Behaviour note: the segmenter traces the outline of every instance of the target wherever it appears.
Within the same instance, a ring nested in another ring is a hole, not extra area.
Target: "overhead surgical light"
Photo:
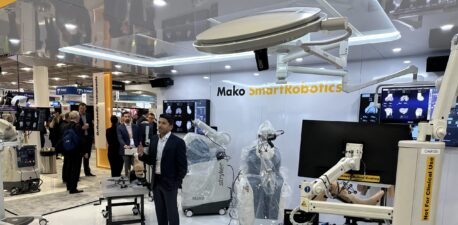
[[[348,73],[345,69],[347,65],[348,48],[353,30],[346,17],[329,18],[319,8],[301,7],[287,8],[268,11],[218,24],[197,35],[194,46],[199,51],[215,54],[231,54],[251,51],[255,53],[257,66],[259,71],[266,70],[269,66],[267,51],[268,47],[277,52],[276,74],[277,84],[285,84],[289,72],[320,75],[337,76],[342,78],[344,92],[352,92],[400,76],[412,73],[417,74],[418,68],[411,66],[395,73],[367,83],[354,85],[349,84]],[[315,56],[333,65],[337,69],[320,69],[307,67],[289,66],[288,63],[295,60],[310,55]],[[321,31],[341,31],[338,36],[326,39],[318,40],[300,39],[310,33]],[[374,35],[378,36],[369,38],[381,38],[385,40],[391,40],[395,37],[399,38],[399,31]],[[338,48],[338,57],[327,51]],[[366,41],[361,38],[354,41],[360,44]]]

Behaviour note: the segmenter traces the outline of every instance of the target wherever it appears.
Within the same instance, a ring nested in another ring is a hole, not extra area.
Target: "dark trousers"
[[[109,161],[111,170],[111,176],[114,177],[120,177],[123,167],[124,161],[121,155],[117,154],[110,154],[109,152],[108,157]]]
[[[175,187],[170,190],[167,190],[161,182],[161,176],[156,175],[154,180],[155,184],[153,188],[154,200],[156,211],[158,225],[179,225],[179,218],[177,202],[177,197],[178,189],[179,188]]]
[[[91,158],[92,146],[92,140],[88,140],[87,144],[85,144],[84,148],[84,152],[88,153],[88,157],[87,158],[83,157],[83,163],[84,171],[85,175],[87,175],[91,174],[91,170],[89,166],[90,156]]]
[[[79,178],[81,170],[81,165],[82,157],[78,154],[66,154],[64,158],[64,163],[65,167],[64,170],[67,189],[67,190],[72,191],[78,190],[77,189],[77,185]]]

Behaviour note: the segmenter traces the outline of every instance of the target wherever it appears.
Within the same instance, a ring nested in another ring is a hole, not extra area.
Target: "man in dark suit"
[[[83,136],[85,140],[85,143],[83,147],[84,155],[83,160],[83,164],[85,176],[95,176],[95,175],[91,173],[91,170],[89,164],[90,159],[92,150],[92,146],[94,138],[94,126],[92,116],[86,112],[88,106],[84,103],[80,103],[79,107],[79,111],[80,117],[79,123],[83,130]]]
[[[174,122],[172,116],[167,114],[162,114],[159,119],[158,126],[159,134],[154,136],[151,141],[149,150],[149,154],[145,154],[141,145],[138,149],[139,159],[150,165],[154,168],[153,179],[153,191],[158,225],[179,225],[179,217],[177,203],[177,198],[178,190],[181,186],[182,181],[187,172],[187,167],[186,146],[184,141],[171,133]]]
[[[147,120],[143,122],[139,125],[140,127],[140,134],[141,142],[143,147],[148,146],[146,143],[147,140],[152,140],[152,137],[157,134],[157,126],[154,113],[148,113]]]
[[[122,122],[117,128],[117,133],[118,137],[120,154],[124,159],[124,167],[125,177],[129,177],[131,169],[134,163],[134,159],[133,154],[125,154],[126,150],[138,147],[140,143],[139,133],[139,129],[137,125],[131,122],[133,121],[129,112],[122,112]]]

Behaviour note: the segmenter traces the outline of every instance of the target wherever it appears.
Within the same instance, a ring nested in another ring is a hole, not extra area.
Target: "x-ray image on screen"
[[[209,100],[165,100],[163,103],[164,113],[170,114],[174,117],[175,123],[172,132],[181,133],[195,132],[199,133],[199,131],[196,131],[194,126],[192,126],[192,120],[198,119],[208,124],[210,120],[210,110],[209,112],[210,105]]]
[[[404,87],[400,88],[390,88],[382,89],[381,103],[381,110],[380,121],[384,123],[417,123],[421,121],[427,121],[429,118],[431,105],[432,89],[431,87],[415,87],[409,88]]]
[[[366,93],[368,94],[361,94],[360,100],[359,121],[361,123],[379,123],[380,113],[380,109],[375,106],[374,102],[375,94],[371,93]],[[380,95],[378,95],[379,102],[380,102]]]

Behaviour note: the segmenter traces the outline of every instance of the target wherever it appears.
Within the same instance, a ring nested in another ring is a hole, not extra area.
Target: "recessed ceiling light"
[[[63,63],[62,63],[57,63],[56,66],[58,67],[62,67],[67,65]]]
[[[320,69],[324,70],[325,68],[324,67],[320,67]]]
[[[25,83],[28,83],[31,84],[35,82],[32,80],[27,80],[29,81],[25,81]]]
[[[440,27],[442,31],[447,31],[451,30],[454,26],[453,24],[448,24],[444,25]]]
[[[63,80],[63,79],[58,77],[54,77],[50,79],[57,81]]]
[[[124,82],[125,84],[129,84],[133,81],[125,80],[121,82]]]
[[[5,71],[3,71],[2,70],[1,75],[5,75],[9,73]]]
[[[206,76],[204,76],[203,79],[210,79],[210,77]]]
[[[56,57],[59,59],[64,59],[65,57],[66,56],[62,54],[58,54]]]
[[[29,72],[33,69],[29,67],[24,67],[20,69],[27,72]]]
[[[179,72],[175,69],[173,69],[172,68],[171,73],[175,74]]]
[[[15,38],[11,38],[10,40],[9,38],[9,42],[14,45],[18,45],[20,42],[20,40]]]
[[[118,64],[114,66],[116,67],[114,68],[121,69],[122,67],[122,66]]]
[[[17,82],[13,82],[15,81],[11,82],[12,85],[17,85]]]
[[[302,62],[303,60],[303,58],[296,58],[295,61],[298,62]]]
[[[67,23],[63,25],[65,26],[65,28],[70,31],[71,30],[75,30],[77,27],[75,24]]]
[[[402,51],[402,48],[395,48],[391,50],[395,53],[398,53]]]
[[[228,70],[232,69],[231,68],[231,66],[229,65],[225,65],[225,69]]]
[[[255,76],[259,76],[261,74],[257,73],[252,74]]]
[[[153,3],[154,5],[162,7],[163,6],[167,5],[167,2],[164,0],[154,0]]]
[[[87,75],[78,75],[78,77],[85,79],[90,77]]]
[[[122,73],[123,72],[115,71],[111,73],[114,75],[121,75]]]
[[[50,86],[50,87],[55,89],[59,86],[52,85],[54,86]]]
[[[410,64],[412,62],[410,60],[406,60],[402,62],[405,64]]]

